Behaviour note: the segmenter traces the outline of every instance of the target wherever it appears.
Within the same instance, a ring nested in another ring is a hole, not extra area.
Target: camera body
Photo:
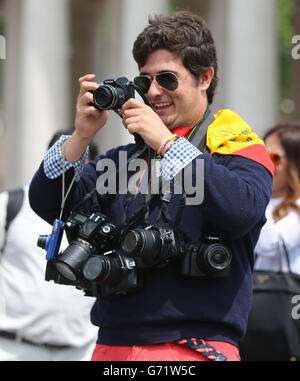
[[[143,100],[148,106],[152,107],[152,106],[142,92],[134,83],[130,81],[125,77],[116,77],[107,79],[100,83],[99,87],[96,90],[92,91],[93,95],[93,101],[91,104],[100,111],[105,110],[114,110],[118,115],[122,117],[118,110],[120,109],[125,102],[131,98],[135,98],[135,90],[139,93]],[[134,133],[135,142],[139,148],[144,148],[144,141],[140,135],[136,133]]]
[[[125,102],[131,98],[135,98],[135,88],[132,82],[131,82],[125,77],[120,77],[116,78],[110,78],[103,81],[100,85],[93,93],[93,105],[100,110],[116,110],[120,109]]]
[[[231,251],[222,241],[219,236],[206,236],[200,246],[196,244],[187,245],[185,255],[181,264],[181,274],[187,276],[194,277],[198,277],[206,279],[211,278],[219,278],[228,276],[232,259],[232,255]]]

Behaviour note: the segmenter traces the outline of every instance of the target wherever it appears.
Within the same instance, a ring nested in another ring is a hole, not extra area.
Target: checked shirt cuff
[[[54,145],[49,149],[44,158],[44,171],[46,175],[49,179],[55,179],[62,175],[63,163],[63,158],[61,150],[61,145],[64,141],[69,139],[71,137],[68,135],[62,135]],[[87,147],[86,151],[81,159],[76,162],[71,163],[65,160],[65,169],[66,171],[73,167],[75,171],[81,165],[82,161],[86,161],[88,154],[89,148]],[[79,174],[76,178],[76,181],[79,181]]]
[[[161,165],[161,170],[163,177],[167,180],[171,180],[184,168],[193,160],[201,154],[202,152],[198,150],[195,146],[182,137],[181,137],[173,143],[171,147],[163,157]]]

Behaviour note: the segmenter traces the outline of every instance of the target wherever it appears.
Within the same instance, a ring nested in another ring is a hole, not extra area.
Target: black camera
[[[53,249],[54,255],[48,258],[46,273],[46,280],[53,280],[57,283],[74,285],[84,290],[86,295],[102,297],[108,297],[114,295],[124,294],[128,292],[132,289],[138,287],[138,278],[135,263],[133,259],[127,257],[117,250],[119,245],[119,239],[116,226],[108,221],[106,216],[98,212],[88,216],[82,213],[71,214],[60,230],[59,235],[63,227],[66,232],[70,244],[62,253],[58,253],[59,248]],[[37,245],[49,251],[48,247],[58,233],[53,229],[51,236],[40,236]]]
[[[141,96],[145,104],[153,108],[151,104],[147,99],[144,94],[142,90],[131,81],[130,81],[125,77],[118,77],[116,78],[110,78],[103,81],[96,90],[92,91],[93,95],[93,100],[92,105],[101,111],[104,110],[113,110],[120,116],[119,110],[125,102],[131,98],[135,98],[135,90]],[[139,148],[144,148],[144,142],[141,136],[134,132],[135,141]]]
[[[100,110],[116,110],[120,109],[125,102],[131,98],[134,98],[135,94],[135,87],[133,83],[129,81],[126,77],[120,77],[118,78],[112,78],[104,80],[100,85],[93,93],[93,105]]]
[[[182,253],[181,246],[178,239],[171,228],[166,225],[153,225],[143,229],[129,230],[124,236],[122,243],[122,249],[128,256],[133,257],[141,268],[146,268],[165,264],[174,259],[179,258]]]
[[[78,281],[82,274],[82,267],[89,257],[95,254],[110,251],[115,248],[114,244],[115,240],[116,227],[107,220],[106,216],[98,212],[87,216],[81,213],[71,214],[64,226],[70,244],[56,259],[56,267],[61,274],[72,281]]]
[[[203,242],[200,246],[196,244],[186,245],[186,252],[182,262],[181,270],[181,274],[187,276],[205,278],[218,278],[228,276],[232,259],[232,254],[229,248],[224,244],[219,236],[206,236]]]

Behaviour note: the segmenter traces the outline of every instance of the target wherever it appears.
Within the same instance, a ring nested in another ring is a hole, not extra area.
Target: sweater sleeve
[[[240,238],[247,234],[254,226],[265,221],[265,210],[271,197],[273,180],[272,176],[268,170],[263,166],[249,159],[240,156],[215,154],[211,156],[207,154],[201,154],[190,164],[193,181],[197,190],[197,184],[201,179],[203,183],[202,190],[203,192],[202,203],[194,207],[199,207],[203,215],[204,219],[221,231],[230,234],[231,238],[236,239]],[[203,171],[199,171],[197,164],[199,160],[203,161],[202,165]]]
[[[181,184],[179,191],[184,191],[186,195],[186,204],[192,207],[201,209],[204,219],[218,230],[229,234],[231,238],[238,238],[242,237],[261,221],[265,220],[264,213],[271,196],[273,180],[272,175],[266,167],[253,160],[237,155],[229,155],[215,153],[214,155],[203,154],[189,142],[182,138],[177,140],[163,158],[161,169],[163,177],[169,180],[174,178],[175,184]]]
[[[44,164],[44,171],[46,175],[49,179],[53,179],[58,177],[62,174],[63,168],[63,155],[61,151],[61,144],[65,141],[71,137],[68,135],[62,135],[56,143],[50,148],[46,154],[43,162]],[[79,181],[80,177],[80,172],[82,165],[87,159],[89,147],[87,147],[86,151],[81,159],[73,163],[71,163],[65,160],[65,169],[67,170],[71,168],[74,168],[78,174],[76,177],[76,181]]]
[[[42,218],[52,224],[54,219],[59,218],[61,210],[62,198],[62,175],[56,171],[56,176],[50,176],[45,171],[45,167],[49,168],[49,163],[46,167],[45,158],[34,175],[29,188],[29,199],[31,208]],[[66,219],[76,204],[82,200],[87,194],[96,188],[97,182],[101,175],[106,169],[105,167],[99,170],[98,162],[105,162],[105,159],[111,160],[112,163],[116,161],[120,151],[124,148],[119,146],[119,150],[113,149],[109,151],[104,155],[98,155],[95,159],[84,165],[80,175],[77,180],[73,183],[66,201],[62,219]],[[79,163],[79,161],[75,166],[71,165],[66,168],[64,178],[65,182],[64,187],[66,193],[72,182]],[[79,209],[88,213],[91,209],[92,201],[88,201]],[[50,161],[58,163],[57,168],[61,167],[60,166],[61,159],[55,155]],[[98,194],[100,200],[102,196]]]
[[[44,161],[43,161],[34,175],[29,188],[29,200],[31,208],[42,218],[51,224],[52,224],[54,219],[58,219],[61,213],[62,197],[62,176],[60,175],[54,178],[50,178],[46,175]],[[96,164],[94,161],[84,165],[82,173],[83,174],[78,181],[73,182],[75,171],[74,167],[70,167],[65,173],[64,179],[65,181],[65,195],[71,184],[72,183],[63,211],[62,220],[65,220],[69,215],[74,206],[90,191],[95,188],[97,178],[97,174],[95,168]],[[86,202],[86,207],[87,211],[90,204]]]

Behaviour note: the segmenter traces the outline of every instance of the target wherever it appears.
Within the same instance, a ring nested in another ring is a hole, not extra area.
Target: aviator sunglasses
[[[148,92],[150,87],[153,80],[154,79],[156,79],[157,83],[164,89],[173,91],[174,90],[178,87],[178,79],[175,73],[171,72],[164,72],[154,75],[146,74],[142,74],[138,76],[135,77],[133,81],[135,85],[139,87],[143,92],[145,94]]]

